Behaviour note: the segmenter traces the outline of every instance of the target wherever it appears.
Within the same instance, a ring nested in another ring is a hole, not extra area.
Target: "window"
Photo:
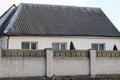
[[[99,43],[101,44],[95,43],[93,44],[92,45],[92,49],[101,50],[105,50],[105,44],[103,44]]]
[[[105,50],[105,44],[99,44],[99,50]]]
[[[59,43],[53,43],[52,46],[53,49],[55,50],[59,50]]]
[[[22,49],[37,49],[38,46],[36,45],[39,43],[35,42],[22,42]]]
[[[52,46],[53,50],[66,50],[67,48],[67,43],[59,42],[55,42],[51,44],[53,45]]]
[[[61,45],[60,45],[62,50],[65,50],[66,48],[66,43],[61,43]]]
[[[92,44],[92,49],[94,49],[98,50],[98,44]]]
[[[22,45],[22,49],[29,49],[30,47],[29,42],[23,42]]]
[[[37,42],[31,42],[31,49],[37,49]]]

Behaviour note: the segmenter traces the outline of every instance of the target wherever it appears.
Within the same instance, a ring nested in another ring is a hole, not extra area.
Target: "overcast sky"
[[[21,3],[30,3],[45,4],[49,4],[62,5],[66,5],[79,6],[84,7],[82,6],[87,7],[98,7],[102,8],[102,9],[108,17],[112,22],[119,30],[120,32],[120,0],[1,0],[0,3],[0,15],[1,15],[13,4],[19,5]]]

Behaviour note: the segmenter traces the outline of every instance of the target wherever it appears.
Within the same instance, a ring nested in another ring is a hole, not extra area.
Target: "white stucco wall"
[[[59,37],[38,37],[40,36],[32,37],[28,36],[22,37],[23,36],[19,37],[21,36],[17,37],[17,36],[12,37],[13,36],[9,37],[9,49],[21,49],[21,42],[27,41],[30,42],[38,42],[38,49],[52,48],[52,42],[67,42],[67,49],[69,49],[70,44],[71,40],[73,42],[76,49],[89,49],[91,48],[91,44],[94,43],[105,43],[106,47],[105,45],[106,50],[112,50],[113,48],[113,46],[115,43],[117,47],[120,51],[120,38],[115,38],[101,37],[97,38],[99,37],[64,37],[66,36],[62,37],[57,36]]]

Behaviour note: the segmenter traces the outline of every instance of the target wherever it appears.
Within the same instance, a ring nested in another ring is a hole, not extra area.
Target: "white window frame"
[[[52,42],[52,46],[54,44],[58,44],[59,45],[59,49],[57,50],[63,50],[61,48],[61,44],[65,44],[65,50],[67,50],[67,42]]]
[[[91,45],[91,49],[93,44],[97,44],[97,48],[99,49],[96,50],[100,50],[100,46],[101,44],[104,45],[104,50],[106,50],[106,44],[104,43],[92,43]]]
[[[31,49],[31,43],[36,43],[36,49],[38,49],[38,42],[26,41],[27,42],[24,41],[22,42],[21,43],[21,50],[22,48],[22,43],[29,43],[29,49]]]

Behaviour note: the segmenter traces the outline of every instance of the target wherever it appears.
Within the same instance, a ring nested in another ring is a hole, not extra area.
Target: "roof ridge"
[[[102,9],[99,7],[86,7],[80,6],[70,5],[66,5],[54,4],[39,4],[35,3],[37,4],[31,3],[22,3],[19,5],[28,5],[39,6],[37,5],[42,6],[40,5],[44,6],[48,6],[59,7],[64,7],[68,8],[66,7],[75,8],[84,8],[97,9]]]

